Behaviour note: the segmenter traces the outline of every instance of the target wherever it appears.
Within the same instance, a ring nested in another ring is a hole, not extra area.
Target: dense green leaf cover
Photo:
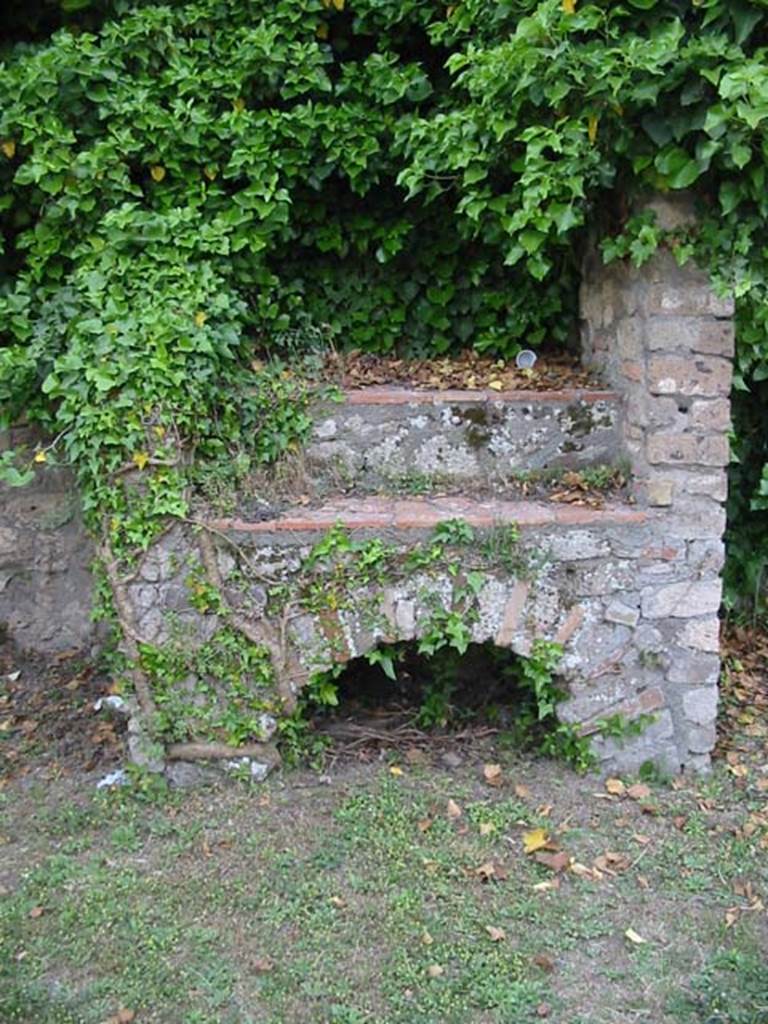
[[[755,583],[768,549],[763,533],[768,496],[765,407],[760,395],[768,376],[767,246],[768,15],[765,2],[656,0],[586,3],[575,0],[317,0],[152,2],[60,0],[64,29],[40,39],[49,20],[29,14],[29,40],[8,48],[0,72],[0,323],[0,400],[7,420],[25,412],[61,437],[58,446],[78,468],[92,507],[123,521],[128,514],[115,473],[136,458],[156,481],[145,488],[138,519],[182,511],[186,469],[179,450],[218,458],[243,436],[258,438],[257,458],[274,456],[302,427],[286,420],[268,385],[247,421],[242,391],[254,350],[287,355],[328,340],[363,349],[439,353],[470,345],[505,356],[546,339],[564,344],[572,332],[581,237],[586,224],[626,239],[612,250],[643,260],[660,241],[652,223],[627,221],[634,192],[691,188],[703,200],[700,229],[676,244],[680,258],[698,257],[738,297],[738,386],[756,397],[740,403],[733,567]]]

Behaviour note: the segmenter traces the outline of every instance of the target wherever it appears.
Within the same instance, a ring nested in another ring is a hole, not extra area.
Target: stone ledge
[[[351,529],[431,529],[447,519],[458,518],[475,527],[482,528],[515,524],[520,526],[577,525],[593,525],[608,526],[646,522],[650,515],[643,510],[616,505],[600,509],[535,502],[494,500],[481,501],[454,497],[396,500],[385,497],[340,499],[317,509],[304,511],[299,514],[293,511],[277,518],[255,522],[234,518],[208,520],[208,525],[215,530],[245,532],[253,534],[279,532],[301,532],[326,530],[338,523]]]
[[[338,405],[384,405],[505,402],[514,403],[564,403],[583,402],[592,403],[601,401],[620,402],[622,397],[619,392],[611,390],[569,389],[544,391],[530,390],[497,391],[490,389],[466,389],[425,390],[403,387],[376,385],[358,389],[352,389],[343,391],[343,401]]]

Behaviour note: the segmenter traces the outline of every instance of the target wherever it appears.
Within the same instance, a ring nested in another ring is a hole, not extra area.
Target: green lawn
[[[768,1019],[767,921],[761,901],[768,902],[768,793],[749,778],[734,778],[724,770],[685,787],[653,786],[649,797],[610,797],[596,778],[579,778],[560,765],[516,759],[503,763],[500,787],[486,784],[481,760],[456,768],[405,764],[393,774],[389,765],[338,767],[326,781],[308,772],[283,773],[262,786],[166,794],[147,801],[121,790],[104,796],[78,778],[7,784],[2,793],[0,864],[0,1021],[59,1024],[125,1021],[200,1024],[319,1024],[511,1024],[547,1019],[565,1024],[764,1024]],[[557,873],[523,850],[523,834],[538,828],[573,862]]]

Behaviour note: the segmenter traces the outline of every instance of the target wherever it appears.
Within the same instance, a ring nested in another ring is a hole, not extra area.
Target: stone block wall
[[[642,619],[667,619],[678,624],[665,673],[676,732],[691,764],[705,763],[714,744],[719,670],[719,619],[724,543],[732,359],[734,352],[733,301],[715,295],[704,272],[692,266],[678,267],[671,253],[663,250],[642,268],[620,263],[605,267],[596,252],[585,261],[581,295],[582,336],[584,361],[600,368],[607,382],[625,395],[623,439],[632,464],[634,493],[639,506],[659,509],[657,545],[680,550],[687,579],[642,595]],[[660,227],[675,228],[686,215],[679,204],[659,201],[653,204]]]
[[[97,638],[97,630],[92,620],[93,584],[91,573],[94,550],[82,522],[78,497],[71,474],[60,468],[41,467],[33,483],[23,488],[15,489],[0,485],[0,630],[0,642],[11,639],[20,649],[44,653],[71,651],[89,653]],[[10,448],[32,448],[39,438],[36,432],[27,427],[18,427],[0,435],[0,451]]]
[[[632,769],[651,759],[670,769],[706,767],[714,744],[719,672],[719,624],[733,337],[732,303],[714,295],[704,274],[662,252],[640,270],[624,263],[605,267],[594,252],[585,260],[581,301],[583,359],[600,371],[609,391],[510,394],[454,392],[363,391],[316,411],[315,430],[306,456],[310,470],[326,480],[316,495],[277,512],[267,503],[255,513],[245,497],[230,520],[217,519],[202,504],[193,511],[198,525],[174,525],[143,557],[124,585],[133,639],[155,647],[181,642],[184,653],[216,644],[232,630],[264,645],[277,672],[277,689],[271,695],[254,676],[255,708],[270,720],[292,705],[311,672],[365,653],[382,640],[410,640],[423,634],[436,601],[451,610],[457,574],[439,566],[372,587],[361,585],[344,607],[309,611],[292,594],[309,551],[338,522],[357,539],[376,538],[403,554],[447,518],[465,520],[482,536],[500,527],[519,527],[521,553],[537,552],[535,573],[486,558],[472,636],[526,654],[536,636],[563,644],[562,682],[569,695],[560,715],[594,737],[594,749],[607,769]],[[69,478],[56,471],[43,474],[31,490],[4,491],[0,508],[0,621],[21,647],[50,651],[92,644],[90,546],[82,529]],[[632,466],[631,501],[579,507],[534,500],[511,501],[503,482],[518,472],[594,463],[624,464]],[[196,679],[190,672],[177,683],[190,702],[248,700],[221,679]],[[623,744],[597,729],[599,720],[616,715],[629,719],[652,713],[653,724]],[[386,484],[414,473],[430,478],[430,487],[407,499],[393,497]],[[276,619],[267,595],[276,586],[285,596],[284,611]],[[662,219],[679,216],[674,206],[657,204]],[[226,597],[223,611],[205,587]],[[159,696],[170,708],[177,697],[167,690]],[[440,489],[450,477],[453,496]],[[131,737],[142,732],[137,715]]]
[[[314,428],[305,452],[309,472],[319,485],[340,482],[349,489],[370,491],[414,485],[456,486],[502,492],[515,481],[540,471],[592,466],[614,462],[622,441],[620,423],[622,416],[621,394],[595,390],[569,390],[542,392],[512,392],[456,390],[411,390],[400,387],[373,387],[344,395],[341,402],[327,402],[313,410]]]

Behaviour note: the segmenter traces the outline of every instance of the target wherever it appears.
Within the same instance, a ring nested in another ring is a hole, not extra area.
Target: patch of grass
[[[768,961],[755,943],[746,948],[717,951],[701,970],[691,978],[690,985],[671,999],[669,1009],[681,1024],[764,1024],[768,1019]]]
[[[414,765],[393,776],[389,766],[338,772],[327,787],[306,774],[276,778],[259,790],[241,788],[186,794],[156,804],[122,794],[57,804],[47,793],[48,806],[4,801],[5,860],[19,871],[0,903],[0,1020],[15,1024],[100,1024],[125,1006],[135,1011],[137,1024],[496,1024],[537,1022],[542,1004],[558,1023],[607,1024],[630,1018],[655,1024],[761,1024],[765,971],[757,954],[766,932],[763,918],[745,913],[727,929],[724,911],[738,901],[733,886],[746,877],[761,896],[768,879],[759,837],[732,833],[749,813],[754,800],[726,779],[718,784],[722,811],[701,806],[701,791],[656,791],[657,815],[644,815],[636,802],[595,800],[595,779],[581,780],[558,765],[506,759],[500,788],[488,786],[477,763],[451,773]],[[559,847],[587,866],[606,850],[626,851],[631,867],[597,880],[554,872],[521,849],[523,832],[542,827]],[[635,947],[624,936],[631,926],[647,940]],[[525,780],[520,797],[512,782]],[[447,814],[449,798],[460,814]]]

